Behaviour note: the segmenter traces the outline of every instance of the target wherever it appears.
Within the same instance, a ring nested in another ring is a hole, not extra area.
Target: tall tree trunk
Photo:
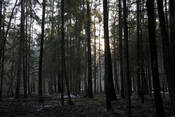
[[[96,59],[96,26],[95,28],[96,24],[95,20],[96,16],[94,16],[94,93],[96,93],[97,89],[96,91],[97,87],[96,84],[97,84],[96,80],[97,78],[96,74],[97,70]]]
[[[19,98],[20,88],[20,86],[21,82],[20,84],[21,80],[21,69],[22,57],[23,53],[22,52],[23,46],[23,42],[25,37],[24,30],[24,23],[25,19],[24,10],[24,0],[21,0],[21,17],[20,32],[20,42],[18,53],[19,51],[18,56],[18,64],[17,79],[16,92],[15,96],[17,97],[15,98]]]
[[[131,81],[129,67],[129,60],[128,45],[128,30],[127,15],[128,15],[127,12],[127,5],[126,7],[127,3],[126,0],[123,0],[123,10],[124,14],[123,12],[124,27],[124,41],[125,39],[124,43],[124,47],[125,59],[125,68],[124,68],[125,70],[127,87],[127,91],[128,105],[128,117],[131,117],[132,116],[131,109],[131,97],[130,97],[132,92],[131,87]]]
[[[61,0],[61,104],[64,105],[64,85],[65,71],[65,46],[64,48],[65,43],[64,38],[65,38],[64,25],[64,0]]]
[[[30,13],[30,22],[29,31],[29,35],[28,48],[28,70],[27,68],[28,72],[28,76],[27,74],[28,78],[26,79],[28,79],[27,83],[28,89],[28,95],[32,94],[31,93],[31,86],[30,81],[31,81],[30,77],[30,73],[31,67],[30,69],[31,61],[31,55],[30,50],[31,46],[32,32],[32,16],[31,18],[32,9],[33,5],[32,2],[29,2],[31,6],[29,11]]]
[[[120,60],[120,72],[121,86],[121,97],[124,98],[125,98],[124,93],[124,84],[123,69],[123,50],[122,35],[122,9],[121,0],[119,0],[119,46]]]
[[[4,7],[4,15],[2,15],[3,2],[4,4],[3,0],[1,0],[2,4],[1,5],[1,16],[2,14],[1,21],[1,38],[2,36],[1,40],[2,38],[1,42],[2,42],[0,45],[1,46],[0,49],[0,56],[1,54],[0,59],[0,70],[1,74],[0,79],[1,77],[1,82],[0,97],[1,97],[3,89],[3,84],[4,70],[4,58],[6,43],[8,33],[10,29],[11,23],[13,17],[14,11],[17,5],[18,0],[15,1],[15,4],[12,10],[9,21],[7,27],[6,32],[4,26],[5,21],[4,23],[5,19],[5,4]]]
[[[140,27],[140,68],[141,82],[141,88],[142,94],[141,92],[142,103],[144,103],[144,100],[145,90],[147,90],[146,87],[147,89],[146,85],[147,87],[147,81],[145,76],[144,65],[144,53],[143,55],[144,52],[143,50],[144,46],[143,41],[143,37],[142,33],[143,35],[142,27]],[[140,4],[141,4],[140,7],[140,22],[142,25],[144,22],[144,12],[142,12],[141,11],[143,11],[144,7],[144,5],[145,1],[143,0],[142,0]]]
[[[89,0],[87,0],[87,19],[88,17],[87,26],[87,39],[88,53],[88,90],[87,95],[89,98],[93,98],[92,83],[92,69],[91,54],[91,33],[90,35],[91,31],[90,27],[91,23],[91,19],[90,8],[89,3],[90,5]]]
[[[1,92],[3,92],[4,78],[4,67],[5,55],[4,57],[5,53],[5,41],[6,43],[5,38],[6,40],[5,35],[5,25],[6,11],[5,3],[3,1],[2,5],[3,3],[3,8],[2,21],[2,43],[3,41],[2,46],[3,44],[2,49],[2,57],[1,61],[2,59],[1,64],[2,62],[1,67]]]
[[[169,11],[168,13],[169,7],[168,3],[169,1],[168,0],[164,0],[165,4],[164,3],[165,7],[164,5],[165,9],[165,17],[166,27],[169,28],[169,20],[168,22],[169,16]],[[168,31],[169,33],[169,30]]]
[[[165,117],[164,108],[163,109],[162,99],[160,91],[160,86],[159,75],[158,68],[157,53],[156,36],[156,26],[155,21],[154,4],[154,0],[147,0],[147,4],[148,18],[148,22],[149,36],[149,40],[151,55],[151,62],[152,74],[153,80],[154,94],[156,109],[156,113],[157,117]]]
[[[104,35],[105,51],[105,86],[106,98],[106,102],[107,110],[113,109],[112,108],[111,101],[114,100],[116,100],[116,96],[114,86],[113,80],[112,65],[111,55],[110,48],[109,36],[108,21],[108,2],[107,0],[103,0],[103,10],[104,26]]]
[[[157,0],[158,11],[160,24],[161,32],[162,40],[163,52],[163,56],[165,72],[167,78],[168,84],[169,93],[171,101],[172,107],[175,107],[175,95],[174,97],[175,90],[173,85],[171,84],[174,83],[175,83],[175,80],[173,80],[174,74],[174,69],[172,70],[170,70],[174,67],[171,67],[171,66],[173,62],[173,61],[170,60],[173,55],[169,55],[173,53],[173,52],[171,53],[169,52],[173,50],[170,50],[169,37],[168,31],[167,24],[165,17],[165,15],[163,9],[164,9],[163,6],[163,0]],[[170,6],[174,6],[172,4],[174,3],[170,3]],[[170,40],[172,41],[174,40],[171,40],[173,36],[171,35],[171,36]],[[174,115],[175,113],[175,108],[173,111]],[[170,18],[170,23],[172,23],[172,22]],[[172,31],[172,26],[170,26],[170,27]],[[169,25],[174,25],[172,24],[171,24]],[[171,18],[173,17],[172,15]],[[169,33],[171,34],[173,33]],[[171,46],[172,48],[172,45]]]
[[[43,0],[42,7],[43,7],[42,10],[43,10],[42,13],[42,19],[41,32],[42,30],[41,35],[40,50],[39,65],[38,80],[39,78],[38,85],[38,90],[39,96],[39,100],[42,104],[43,100],[43,97],[42,99],[43,94],[42,85],[43,80],[42,79],[42,69],[43,55],[43,50],[44,38],[45,24],[45,10],[46,2],[47,1]]]
[[[141,97],[141,79],[140,76],[141,78],[140,71],[140,0],[137,0],[137,92],[140,97]]]
[[[101,75],[102,77],[101,72],[101,41],[100,43],[101,37],[101,30],[99,28],[99,54],[98,52],[99,56],[99,85],[100,93],[102,93],[102,78]],[[100,23],[100,22],[99,21],[99,23]],[[101,28],[101,25],[100,26]]]
[[[142,18],[141,15],[142,17],[141,12],[141,0],[137,0],[137,90],[138,94],[142,100],[142,103],[144,103],[144,92],[143,87],[144,89],[143,84],[144,77],[143,73],[144,75],[143,71],[144,73],[143,68],[143,47],[142,42],[143,44],[142,39],[141,31],[141,27],[140,25],[142,20],[140,19]]]
[[[62,81],[61,85],[62,83],[61,94],[61,102],[63,106],[64,104],[64,78],[65,80],[66,85],[68,96],[68,103],[72,105],[73,104],[71,100],[70,94],[69,83],[68,78],[66,73],[66,69],[65,54],[65,34],[64,30],[65,32],[64,27],[64,12],[65,14],[64,9],[64,0],[61,0],[61,23],[62,21],[61,28],[61,37],[62,35],[61,44],[61,83]]]
[[[26,52],[27,48],[27,40],[26,42],[27,38],[27,24],[28,26],[27,21],[27,1],[25,1],[26,9],[26,15],[25,13],[25,9],[23,15],[24,19],[26,22],[25,26],[26,24],[25,32],[26,30],[26,35],[24,32],[23,42],[22,46],[23,44],[23,51],[22,49],[23,53],[23,86],[24,94],[24,98],[27,97],[27,61],[26,63],[27,59],[27,50]]]
[[[114,62],[113,63],[114,63],[114,70],[113,71],[114,71],[115,88],[117,93],[119,92],[119,85],[118,85],[118,70],[117,70],[117,47],[116,47],[116,40],[117,39],[116,36],[114,36],[114,43],[113,43],[113,47],[114,47],[114,57],[113,57]],[[115,33],[115,32],[114,32]],[[115,34],[114,35],[115,35]]]
[[[174,61],[175,55],[175,51],[174,53],[175,47],[175,39],[174,41],[175,35],[175,1],[173,0],[168,1],[171,3],[169,3],[170,7],[170,38],[171,42],[170,49],[170,63],[171,63],[169,67],[170,67],[170,71],[171,75],[169,79],[168,80],[169,89],[171,100],[173,111],[174,116],[175,114],[175,85],[174,87],[175,80],[174,75],[175,77],[175,71],[174,73],[175,67],[175,59]]]
[[[1,43],[2,44],[2,39],[3,41],[2,34],[2,30],[3,24],[2,26],[3,17],[1,16],[3,16],[2,12],[3,8],[3,0],[1,0],[0,3],[0,38],[1,36],[0,41],[0,45]],[[2,45],[0,47],[1,50]]]
[[[2,84],[3,78],[3,74],[2,70],[3,70],[2,66],[3,62],[2,63],[3,59],[3,29],[2,31],[3,27],[3,23],[2,25],[3,17],[2,13],[3,7],[3,0],[1,0],[0,3],[0,81],[1,79],[0,83],[1,81],[0,86],[0,97],[1,99],[3,88],[2,90],[3,84],[2,86],[3,82]]]

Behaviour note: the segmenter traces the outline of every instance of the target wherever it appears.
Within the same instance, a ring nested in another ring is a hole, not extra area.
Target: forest
[[[175,0],[0,0],[0,117],[175,117],[175,38],[175,9]]]

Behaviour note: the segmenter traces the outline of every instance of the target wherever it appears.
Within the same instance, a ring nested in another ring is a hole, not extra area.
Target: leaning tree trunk
[[[164,108],[163,109],[162,99],[160,91],[160,86],[159,75],[158,68],[157,53],[156,36],[156,25],[155,21],[154,4],[154,0],[147,0],[147,4],[148,18],[148,22],[149,36],[149,40],[151,55],[151,62],[152,74],[153,80],[154,94],[156,109],[156,113],[157,117],[165,117]]]

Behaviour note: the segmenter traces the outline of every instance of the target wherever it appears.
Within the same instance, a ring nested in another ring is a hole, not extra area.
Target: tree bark
[[[171,100],[173,111],[174,116],[175,114],[175,85],[174,87],[175,80],[174,75],[175,77],[175,71],[174,73],[175,67],[175,59],[174,61],[175,55],[175,51],[174,53],[175,47],[175,39],[174,41],[175,33],[175,2],[174,0],[170,0],[169,2],[170,8],[170,38],[171,42],[170,49],[170,63],[171,63],[169,67],[170,69],[170,73],[171,73],[168,83],[169,81],[169,89]]]
[[[131,117],[132,116],[131,107],[131,97],[130,97],[132,93],[131,82],[129,67],[129,60],[128,45],[128,29],[127,14],[128,14],[127,11],[127,4],[126,0],[123,0],[123,10],[124,14],[123,12],[124,27],[124,46],[125,62],[125,66],[124,68],[126,76],[126,81],[127,91],[128,107],[128,117]]]
[[[64,105],[64,86],[65,72],[65,64],[66,66],[65,61],[65,46],[64,48],[65,44],[65,40],[64,42],[65,35],[64,28],[64,0],[61,0],[61,104]]]
[[[3,55],[3,51],[2,53],[3,49],[3,39],[2,26],[3,28],[2,22],[3,20],[2,15],[2,11],[3,5],[2,0],[0,2],[0,76],[1,80],[0,89],[0,99],[2,95],[2,89],[3,85],[2,87],[3,82],[2,84],[3,76],[3,75],[2,68],[3,70],[2,66],[3,62],[2,64]]]
[[[21,67],[22,59],[23,51],[22,53],[23,45],[23,41],[25,37],[24,30],[24,22],[25,18],[24,13],[24,0],[21,0],[21,17],[20,32],[20,42],[18,53],[19,51],[18,58],[18,65],[17,78],[16,93],[16,98],[19,98],[20,90],[20,86],[21,82],[20,84],[21,80]]]
[[[92,68],[91,53],[91,33],[90,35],[91,31],[90,27],[91,23],[91,16],[90,11],[89,0],[87,0],[87,19],[88,17],[87,26],[87,39],[88,53],[88,90],[87,95],[89,98],[93,98],[92,83]]]
[[[96,75],[97,70],[96,59],[96,26],[95,28],[96,24],[95,20],[96,16],[94,18],[94,93],[98,92],[97,91],[96,88],[97,90],[97,85],[96,87],[97,81],[96,83],[97,77],[97,73]]]
[[[155,21],[154,4],[154,0],[147,0],[147,4],[148,18],[148,22],[149,36],[149,40],[151,55],[151,62],[152,74],[153,80],[154,94],[156,109],[156,116],[159,117],[165,117],[164,108],[163,109],[162,99],[160,91],[160,86],[159,75],[158,68],[157,53],[156,36],[156,26]]]
[[[24,21],[26,21],[25,28],[26,26],[23,40],[23,45],[22,43],[23,47],[23,51],[22,49],[23,53],[22,51],[23,55],[23,88],[24,92],[23,90],[24,94],[24,98],[28,97],[27,96],[27,26],[28,28],[27,24],[28,26],[27,20],[28,16],[27,18],[27,1],[25,1],[26,8],[26,12],[25,14],[25,9],[23,12]],[[24,9],[24,5],[23,8]]]
[[[140,64],[140,0],[137,0],[137,92],[140,97],[141,97],[141,80],[140,67],[141,67]]]
[[[40,49],[39,64],[39,68],[38,77],[39,81],[38,82],[38,86],[39,100],[42,104],[43,101],[43,97],[42,99],[43,94],[43,90],[41,89],[43,89],[42,82],[43,82],[42,77],[42,69],[43,55],[43,51],[44,37],[45,33],[44,35],[45,31],[45,12],[46,2],[47,1],[43,0],[42,7],[43,7],[42,10],[43,10],[42,13],[42,19],[41,32],[42,30],[41,34]]]
[[[108,21],[108,2],[107,0],[103,0],[103,10],[104,26],[104,35],[105,51],[105,86],[106,98],[106,102],[107,110],[113,109],[112,108],[111,101],[114,100],[116,100],[116,96],[114,86],[113,80],[112,65],[111,55],[110,48],[109,36]]]
[[[123,69],[123,49],[122,34],[122,27],[123,29],[122,24],[122,9],[121,0],[119,0],[119,46],[120,60],[120,71],[121,85],[121,97],[124,98],[125,98],[124,91],[124,84]]]
[[[14,11],[17,5],[18,0],[15,1],[15,4],[12,10],[9,21],[7,26],[7,30],[6,31],[2,29],[4,29],[3,23],[4,25],[4,19],[5,21],[4,17],[5,18],[5,13],[3,17],[2,11],[3,5],[3,0],[1,0],[2,4],[1,5],[1,16],[2,14],[1,19],[1,34],[0,34],[2,38],[1,37],[0,43],[1,41],[0,47],[1,45],[0,50],[0,56],[1,54],[0,59],[0,71],[1,69],[0,73],[1,71],[0,75],[1,73],[0,79],[1,77],[1,82],[0,97],[1,97],[3,90],[3,84],[4,70],[4,58],[6,43],[8,33],[10,29],[11,23],[13,17]],[[5,12],[5,9],[4,10]]]

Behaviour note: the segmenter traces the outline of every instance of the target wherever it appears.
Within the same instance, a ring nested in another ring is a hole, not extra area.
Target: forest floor
[[[60,106],[60,101],[55,97],[45,97],[45,100],[43,104],[38,103],[37,98],[35,97],[29,97],[31,98],[17,100],[12,98],[5,98],[1,101],[0,102],[0,117],[127,117],[127,103],[126,99],[119,99],[116,101],[112,102],[113,111],[107,112],[105,106],[105,99],[103,94],[99,94],[101,95],[96,95],[93,99],[83,98],[76,98],[72,99],[75,105],[71,105],[65,104],[65,106]],[[145,103],[143,104],[142,105],[141,101],[135,98],[132,98],[132,113],[133,117],[155,117],[155,109],[154,100],[149,96],[145,96]],[[163,98],[164,100],[164,106],[166,113],[167,117],[170,117],[170,105],[168,99],[169,98]]]

